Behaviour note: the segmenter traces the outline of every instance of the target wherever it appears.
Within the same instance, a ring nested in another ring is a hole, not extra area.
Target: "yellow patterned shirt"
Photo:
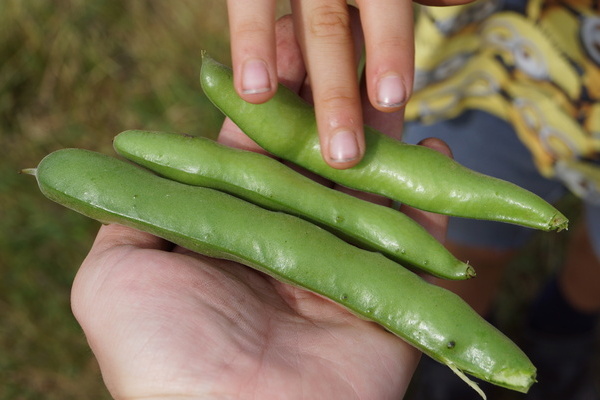
[[[441,7],[419,7],[416,22],[416,46],[414,94],[406,109],[406,119],[426,124],[458,116],[465,109],[477,109],[491,113],[509,122],[532,154],[535,163],[542,175],[560,179],[576,194],[600,204],[600,7],[599,0],[528,0],[480,0],[463,6]]]

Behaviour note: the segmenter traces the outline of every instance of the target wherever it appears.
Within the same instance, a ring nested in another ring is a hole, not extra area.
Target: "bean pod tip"
[[[467,264],[466,263],[467,267],[466,270],[465,275],[467,279],[473,278],[477,275],[475,270],[471,265]]]
[[[550,230],[555,230],[559,232],[563,230],[568,230],[568,226],[569,220],[565,216],[561,214],[556,214],[550,223]]]
[[[19,173],[22,174],[34,176],[36,176],[37,172],[37,168],[27,168],[20,170]]]

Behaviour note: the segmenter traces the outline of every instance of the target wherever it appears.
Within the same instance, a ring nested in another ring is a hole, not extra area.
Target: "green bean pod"
[[[124,131],[116,136],[113,142],[115,150],[122,156],[163,176],[186,184],[208,187],[226,192],[272,210],[286,212],[308,220],[363,248],[380,252],[394,260],[445,279],[466,279],[475,276],[473,268],[457,259],[419,224],[404,214],[391,208],[371,203],[319,184],[276,160],[264,155],[225,146],[207,138],[186,136],[172,133],[140,131]]]
[[[41,192],[50,199],[102,223],[117,223],[145,231],[207,256],[233,260],[266,273],[282,281],[310,290],[334,301],[361,317],[375,322],[451,368],[467,381],[466,373],[514,390],[526,392],[535,379],[535,369],[528,358],[514,343],[475,312],[458,296],[426,281],[382,255],[355,247],[316,225],[286,213],[270,211],[222,192],[207,188],[193,186],[166,179],[119,159],[80,149],[65,149],[51,153],[42,160],[37,168],[28,171],[36,176]]]
[[[509,182],[478,173],[431,149],[399,142],[365,125],[366,152],[360,163],[351,168],[341,170],[330,167],[322,158],[313,106],[304,101],[293,92],[281,85],[272,99],[262,104],[251,104],[242,100],[234,90],[232,70],[204,54],[201,72],[201,82],[204,92],[217,107],[230,118],[251,138],[267,151],[281,158],[292,162],[342,185],[366,192],[376,193],[417,208],[437,213],[461,217],[499,221],[516,224],[547,231],[566,229],[568,222],[567,218],[554,207],[538,196]]]

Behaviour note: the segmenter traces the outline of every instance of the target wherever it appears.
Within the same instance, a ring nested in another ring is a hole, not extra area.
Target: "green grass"
[[[0,399],[104,399],[109,398],[82,332],[71,314],[69,298],[72,279],[98,228],[97,224],[44,199],[32,178],[18,173],[20,169],[35,166],[44,155],[62,147],[81,147],[113,155],[111,138],[121,131],[135,128],[184,132],[195,135],[215,136],[222,117],[201,92],[198,80],[201,50],[206,50],[226,63],[230,59],[225,2],[202,0],[151,1],[23,0],[3,0],[0,5],[0,171]]]
[[[229,62],[229,39],[227,30],[225,1],[215,0],[53,0],[1,0],[0,5],[0,250],[0,399],[109,399],[94,358],[79,327],[71,313],[69,297],[72,280],[94,237],[98,224],[48,201],[40,194],[33,178],[18,173],[22,168],[34,167],[48,152],[65,147],[78,147],[113,154],[111,139],[125,129],[167,130],[214,137],[223,118],[202,93],[198,81],[201,51],[206,50],[223,62]],[[507,284],[507,315],[520,307],[520,299],[530,293],[534,282],[548,259],[558,259],[560,246],[548,246],[543,240],[525,253],[521,267],[517,268]]]

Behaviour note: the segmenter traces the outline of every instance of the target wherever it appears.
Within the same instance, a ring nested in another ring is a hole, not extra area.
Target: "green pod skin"
[[[557,209],[538,196],[509,182],[478,173],[431,149],[399,142],[365,125],[366,152],[361,162],[354,167],[342,170],[330,167],[322,158],[313,106],[305,102],[292,91],[281,85],[272,99],[262,104],[251,104],[242,100],[234,90],[232,70],[204,54],[201,72],[201,82],[204,92],[215,105],[238,125],[246,134],[267,151],[283,159],[290,161],[339,184],[362,191],[379,194],[413,207],[441,214],[477,219],[492,220],[516,224],[546,231],[566,229],[568,221]]]
[[[42,193],[53,201],[103,223],[116,223],[145,231],[202,254],[236,261],[266,273],[280,280],[306,289],[330,299],[363,318],[377,323],[419,349],[460,373],[464,372],[504,387],[525,393],[534,381],[535,368],[525,354],[510,340],[469,307],[460,297],[425,280],[380,254],[355,247],[327,231],[302,219],[285,213],[270,211],[222,192],[207,188],[188,185],[163,178],[127,162],[101,154],[79,149],[63,149],[50,154],[43,159],[37,168],[27,171],[35,175]]]
[[[358,246],[374,251],[378,251],[394,260],[442,278],[457,280],[473,277],[475,273],[472,267],[456,258],[420,225],[401,212],[384,206],[374,204],[324,186],[308,178],[276,160],[264,155],[225,146],[207,138],[186,136],[172,133],[140,131],[131,130],[120,133],[113,141],[114,148],[120,155],[165,177],[187,184],[207,187],[223,191],[272,210],[285,212],[301,217],[327,229]]]
[[[266,273],[280,280],[303,288],[331,299],[362,318],[376,322],[432,357],[456,370],[514,390],[526,392],[534,381],[535,368],[525,354],[510,340],[469,307],[460,297],[425,280],[380,254],[355,247],[327,231],[305,220],[285,213],[270,211],[217,190],[183,184],[157,176],[146,170],[115,158],[81,149],[63,149],[50,154],[44,158],[36,169],[27,171],[36,176],[41,191],[49,199],[103,223],[117,223],[145,231],[207,256],[233,260]]]

